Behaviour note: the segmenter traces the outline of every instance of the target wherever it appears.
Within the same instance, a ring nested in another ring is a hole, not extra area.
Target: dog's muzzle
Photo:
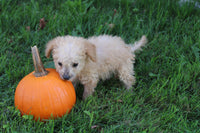
[[[68,80],[72,77],[68,74],[64,74],[63,77],[64,80]]]

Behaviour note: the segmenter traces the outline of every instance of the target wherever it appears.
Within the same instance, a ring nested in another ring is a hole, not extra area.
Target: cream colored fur
[[[127,89],[131,88],[135,83],[134,70],[133,72],[134,67],[133,65],[135,58],[135,52],[141,50],[141,47],[145,45],[147,41],[146,37],[144,36],[137,42],[133,45],[126,45],[124,41],[120,37],[114,36],[104,35],[100,35],[102,36],[97,36],[91,37],[87,39],[81,37],[77,37],[67,36],[57,37],[47,43],[45,53],[48,58],[52,50],[52,53],[56,69],[62,79],[66,79],[72,81],[72,82],[77,81],[84,85],[84,89],[83,98],[84,99],[93,94],[95,88],[97,84],[100,79],[104,80],[109,78],[113,72],[118,75],[120,80],[124,83]]]

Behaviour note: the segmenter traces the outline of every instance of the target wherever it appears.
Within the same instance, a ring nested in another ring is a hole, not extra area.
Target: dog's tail
[[[145,35],[143,35],[141,39],[139,41],[135,42],[133,46],[131,46],[131,52],[133,53],[143,50],[140,48],[146,45],[148,41]]]

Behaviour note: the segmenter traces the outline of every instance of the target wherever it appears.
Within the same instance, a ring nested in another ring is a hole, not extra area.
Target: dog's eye
[[[58,62],[58,64],[61,68],[62,67],[62,63],[60,62]]]
[[[78,63],[74,63],[73,62],[72,67],[77,67],[78,65]]]

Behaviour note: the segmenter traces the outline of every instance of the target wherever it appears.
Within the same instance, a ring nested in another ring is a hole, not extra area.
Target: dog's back
[[[120,37],[105,35],[100,35],[102,36],[92,37],[87,40],[92,43],[96,46],[96,54],[98,67],[97,65],[97,70],[101,79],[105,79],[110,77],[108,76],[112,75],[109,73],[115,72],[120,67],[122,63],[126,62],[127,60],[131,61],[130,60],[134,59],[134,55],[131,52],[131,50]]]

